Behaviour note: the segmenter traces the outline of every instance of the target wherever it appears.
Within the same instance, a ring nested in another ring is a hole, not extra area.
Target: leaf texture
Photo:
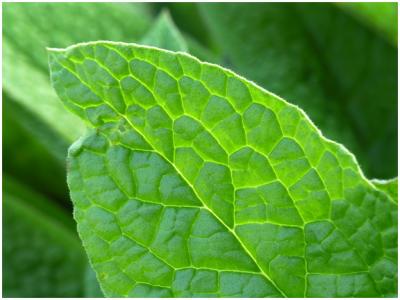
[[[324,138],[303,111],[228,70],[212,64],[201,62],[192,56],[140,45],[108,42],[95,42],[49,51],[52,84],[65,105],[95,128],[70,147],[68,181],[75,210],[74,214],[82,240],[106,296],[159,297],[304,297],[396,296],[397,291],[397,211],[395,202],[365,179],[353,156],[342,146]]]

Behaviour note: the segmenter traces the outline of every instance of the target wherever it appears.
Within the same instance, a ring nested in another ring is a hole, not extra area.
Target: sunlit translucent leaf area
[[[3,252],[2,289],[4,297],[248,297],[398,297],[397,70],[397,3],[4,3],[3,8],[3,193]]]

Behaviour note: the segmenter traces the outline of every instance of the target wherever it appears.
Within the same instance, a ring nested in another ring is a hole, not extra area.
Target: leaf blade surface
[[[70,171],[68,177],[79,232],[106,296],[232,296],[262,297],[303,296],[367,296],[392,295],[396,293],[397,218],[394,204],[386,194],[378,191],[365,179],[354,158],[344,147],[324,138],[303,111],[228,70],[215,65],[201,62],[189,55],[134,44],[94,42],[50,52],[51,82],[64,103],[75,106],[75,112],[96,129],[76,142],[69,150]],[[390,287],[379,281],[384,272],[390,279]],[[68,97],[69,88],[81,91],[74,97]],[[356,282],[362,282],[363,289],[346,287]],[[321,281],[327,284],[327,290],[320,290]],[[335,286],[338,277],[341,285]]]

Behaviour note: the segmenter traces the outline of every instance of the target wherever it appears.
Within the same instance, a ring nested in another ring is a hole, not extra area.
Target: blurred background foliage
[[[65,179],[67,150],[69,145],[85,131],[85,125],[70,113],[66,111],[50,86],[48,73],[46,47],[65,47],[78,42],[104,40],[142,43],[178,51],[186,51],[203,60],[220,64],[229,68],[304,109],[326,136],[344,144],[355,155],[367,177],[384,179],[397,176],[397,3],[284,3],[231,4],[227,3],[126,3],[122,4],[100,3],[4,3],[3,8],[3,90],[2,94],[3,128],[3,297],[100,297],[101,293],[76,232]]]

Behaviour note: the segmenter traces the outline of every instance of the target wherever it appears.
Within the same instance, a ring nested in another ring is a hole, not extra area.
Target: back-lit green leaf
[[[376,189],[363,175],[354,157],[342,146],[323,137],[302,110],[228,70],[199,60],[186,54],[133,44],[105,42],[94,42],[50,51],[50,67],[53,86],[64,103],[95,129],[70,147],[68,180],[79,233],[106,296],[165,297],[304,297],[362,297],[395,296],[397,292],[397,207],[388,195]]]

